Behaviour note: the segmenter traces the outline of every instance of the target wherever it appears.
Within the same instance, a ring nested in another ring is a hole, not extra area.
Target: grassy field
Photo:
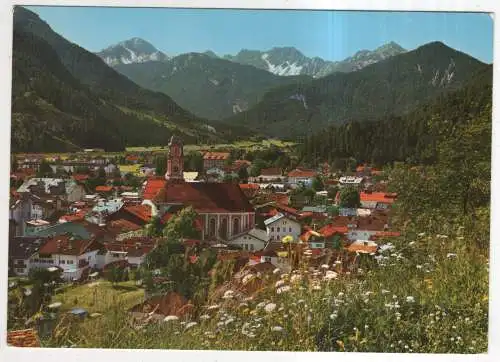
[[[142,302],[144,293],[143,289],[136,287],[134,281],[122,282],[115,287],[112,286],[110,282],[103,280],[99,280],[91,283],[75,286],[67,286],[61,293],[54,295],[53,302],[62,302],[61,311],[68,311],[76,307],[86,309],[90,314],[95,313],[105,313],[118,303],[118,301],[126,307],[131,307],[136,304]]]

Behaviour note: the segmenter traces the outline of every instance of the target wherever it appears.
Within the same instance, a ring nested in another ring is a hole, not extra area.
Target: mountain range
[[[305,132],[316,132],[327,126],[344,123],[353,120],[368,120],[391,115],[404,114],[440,95],[460,88],[478,72],[489,66],[464,53],[455,50],[440,42],[432,42],[414,50],[397,55],[365,67],[360,70],[348,73],[337,73],[302,84],[294,84],[276,88],[267,93],[255,107],[224,120],[225,124],[251,124],[257,132],[261,132],[270,137],[275,136],[294,139],[303,137]]]
[[[121,51],[114,45],[97,54],[91,53],[54,32],[37,14],[17,5],[14,12],[13,80],[12,87],[12,148],[14,152],[35,152],[62,151],[99,147],[109,150],[122,150],[125,146],[163,145],[172,134],[180,135],[186,143],[225,142],[253,136],[274,137],[297,140],[331,125],[342,124],[353,120],[366,121],[407,114],[431,101],[463,87],[480,73],[483,80],[487,65],[440,42],[429,43],[407,52],[392,42],[372,52],[362,50],[349,58],[331,74],[319,77],[319,69],[305,71],[308,60],[293,48],[282,48],[276,53],[245,51],[255,54],[245,60],[241,52],[230,61],[211,52],[182,54],[171,58],[143,40],[136,38],[120,43]],[[296,75],[280,76],[249,62],[257,53],[276,66],[287,62],[303,68]]]
[[[390,42],[372,51],[368,50],[361,50],[357,52],[352,56],[340,61],[327,61],[318,57],[309,58],[294,47],[276,47],[264,52],[255,50],[241,50],[236,56],[226,55],[223,58],[229,60],[243,64],[251,65],[260,69],[266,70],[274,74],[283,76],[298,75],[307,75],[315,78],[319,78],[335,72],[350,72],[361,69],[366,66],[388,58],[405,52],[406,50],[394,42]]]
[[[351,72],[406,51],[393,41],[373,51],[363,50],[340,62],[331,62],[318,58],[309,58],[293,47],[274,48],[266,52],[243,50],[236,55],[220,57],[211,51],[200,53],[189,53],[169,58],[151,44],[141,39],[134,38],[106,48],[97,54],[108,64],[142,87],[167,94],[177,103],[200,117],[219,120],[247,110],[258,103],[267,92],[274,88],[288,84],[301,83],[335,72]],[[163,54],[160,60],[158,54]]]

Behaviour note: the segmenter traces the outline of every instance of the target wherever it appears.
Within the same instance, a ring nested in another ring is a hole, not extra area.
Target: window
[[[289,232],[292,232],[292,229],[293,228],[289,227]]]
[[[65,260],[61,260],[60,263],[61,264],[65,264],[66,263]]]
[[[74,261],[72,260],[68,260],[67,264],[74,264]]]
[[[271,227],[271,232],[274,232],[274,227]]]
[[[238,218],[234,218],[233,221],[233,235],[239,234],[240,230],[240,219]]]
[[[277,227],[277,232],[280,232],[280,227]]]
[[[254,249],[254,245],[252,244],[250,244],[250,250],[253,251]]]
[[[24,273],[24,269],[22,268],[18,268],[17,267],[16,272],[20,273]]]
[[[209,222],[209,236],[211,237],[215,237],[216,231],[216,222],[215,218],[211,218]]]

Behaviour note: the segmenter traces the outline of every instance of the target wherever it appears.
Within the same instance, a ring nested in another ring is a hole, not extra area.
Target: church
[[[203,241],[226,242],[246,233],[255,227],[255,211],[237,183],[186,182],[183,175],[183,143],[178,137],[172,136],[168,146],[169,152],[167,159],[167,169],[164,179],[156,177],[148,179],[145,184],[143,190],[144,203],[151,205],[157,214],[164,219],[185,207],[192,206],[200,216],[200,229]]]

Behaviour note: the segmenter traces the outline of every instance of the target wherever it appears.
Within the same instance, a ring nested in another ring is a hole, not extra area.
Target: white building
[[[349,176],[344,176],[339,178],[339,186],[342,187],[351,186],[355,187],[359,187],[363,181],[363,178],[361,177]]]
[[[287,217],[283,213],[278,213],[278,214],[264,221],[265,226],[268,237],[270,241],[279,240],[286,236],[292,236],[296,240],[300,236],[301,232],[301,226],[298,222]]]
[[[254,251],[264,249],[269,239],[267,232],[260,229],[254,228],[244,233],[237,236],[228,242],[231,245],[240,246],[243,250]]]

